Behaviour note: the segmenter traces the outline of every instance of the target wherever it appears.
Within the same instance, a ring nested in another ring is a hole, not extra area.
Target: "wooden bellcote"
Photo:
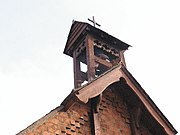
[[[73,57],[74,71],[74,88],[77,88],[81,86],[84,81],[91,81],[95,78],[115,65],[120,62],[125,66],[124,51],[127,50],[130,45],[127,44],[114,37],[103,31],[87,23],[74,21],[71,27],[66,44],[64,51],[64,54],[68,55],[72,57]],[[87,71],[81,71],[81,65],[84,64],[87,66]]]

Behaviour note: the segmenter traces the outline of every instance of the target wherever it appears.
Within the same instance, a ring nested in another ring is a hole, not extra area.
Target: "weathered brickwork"
[[[93,121],[92,119],[90,120],[91,111],[89,103],[87,104],[82,104],[77,102],[65,112],[61,110],[59,111],[50,112],[48,117],[43,118],[37,121],[37,122],[18,134],[19,135],[92,135],[93,129],[91,124]],[[98,120],[100,124],[100,134],[103,135],[130,135],[132,134],[131,121],[130,115],[128,109],[128,107],[126,103],[121,96],[116,90],[106,89],[103,93],[102,100],[100,104],[98,115]],[[149,129],[144,126],[142,122],[140,122],[140,126],[138,129],[138,134],[143,135],[152,135],[154,134],[150,133]]]
[[[90,122],[88,114],[89,110],[86,106],[78,103],[75,103],[68,111],[64,112],[59,112],[54,116],[48,119],[43,123],[42,124],[37,126],[35,129],[28,133],[26,134],[29,135],[84,135],[84,134],[88,135],[92,134],[90,132]]]
[[[120,96],[112,92],[110,91],[112,90],[105,90],[103,93],[103,95],[102,102],[100,106],[99,117],[101,129],[101,134],[104,135],[131,135],[130,121],[130,117],[126,104]]]

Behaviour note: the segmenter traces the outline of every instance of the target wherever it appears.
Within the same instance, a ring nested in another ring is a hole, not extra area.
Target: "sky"
[[[180,87],[179,82],[180,70],[180,42],[179,38],[180,32],[180,4],[179,0],[113,0],[109,1],[99,0],[91,0],[89,1],[79,0],[0,0],[0,119],[1,135],[13,135],[19,132],[61,104],[64,98],[70,93],[73,88],[73,63],[72,58],[63,54],[64,49],[69,31],[73,20],[88,22],[88,18],[95,16],[96,21],[101,25],[101,29],[132,46],[125,53],[125,57],[127,68],[137,80],[145,90],[174,127],[180,132],[180,111],[178,103],[180,103]]]

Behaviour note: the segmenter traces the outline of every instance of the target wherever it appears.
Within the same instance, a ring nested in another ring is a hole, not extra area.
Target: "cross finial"
[[[100,27],[101,25],[96,22],[94,17],[93,15],[93,20],[92,20],[88,18],[88,19],[91,23],[92,21],[94,28],[96,25]]]

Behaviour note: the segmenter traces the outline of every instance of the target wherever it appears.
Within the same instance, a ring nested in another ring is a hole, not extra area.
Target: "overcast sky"
[[[0,119],[1,135],[12,135],[17,133],[25,128],[58,106],[73,88],[73,73],[72,58],[63,54],[63,52],[72,21],[74,20],[87,22],[87,18],[94,16],[97,22],[101,25],[101,29],[123,41],[133,46],[129,50],[125,52],[125,56],[128,69],[137,80],[176,129],[180,132],[180,111],[179,107],[180,99],[180,59],[180,37],[180,4],[179,0],[113,0],[109,1],[99,0],[91,0],[89,1],[79,0],[0,0]]]

